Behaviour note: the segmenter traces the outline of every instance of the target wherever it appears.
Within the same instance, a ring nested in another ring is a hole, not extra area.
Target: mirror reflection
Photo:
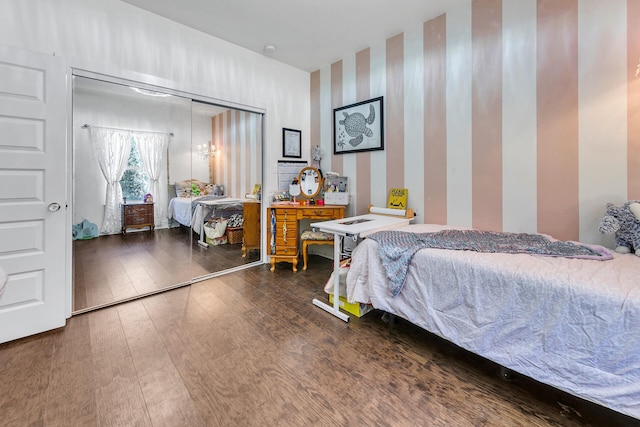
[[[187,98],[74,75],[73,82],[73,289],[73,312],[80,312],[187,284],[204,277],[260,260],[260,201],[254,193],[261,183],[262,145],[262,115],[197,101]]]

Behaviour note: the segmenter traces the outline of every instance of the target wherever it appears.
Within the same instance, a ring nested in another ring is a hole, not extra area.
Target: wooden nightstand
[[[121,204],[122,235],[126,235],[127,228],[134,228],[141,229],[139,228],[149,227],[150,231],[153,231],[155,227],[154,218],[154,203],[141,203],[137,204]]]

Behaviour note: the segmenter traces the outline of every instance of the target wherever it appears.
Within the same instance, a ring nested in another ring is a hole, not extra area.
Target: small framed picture
[[[384,134],[383,97],[379,97],[373,99],[334,109],[334,154],[342,154],[366,151],[384,150]]]
[[[301,131],[287,128],[283,128],[283,157],[290,158],[301,158]]]

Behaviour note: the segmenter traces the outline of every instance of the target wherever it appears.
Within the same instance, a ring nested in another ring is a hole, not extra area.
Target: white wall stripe
[[[597,231],[599,222],[605,211],[603,200],[619,204],[627,200],[627,133],[626,112],[627,76],[626,71],[627,57],[625,49],[615,49],[610,46],[626,46],[626,0],[609,0],[605,2],[597,0],[581,0],[578,4],[579,137],[580,144],[579,157],[580,241],[592,243],[601,243],[604,237]]]
[[[537,232],[537,184],[536,149],[537,145],[536,104],[536,69],[533,65],[536,61],[536,0],[511,0],[503,2],[503,35],[502,39],[503,59],[503,130],[503,230],[515,232]]]
[[[472,84],[471,15],[471,2],[467,5],[450,10],[447,14],[447,81],[446,85],[447,101],[447,221],[450,225],[470,227],[472,226],[472,107]]]
[[[387,201],[386,186],[386,152],[388,145],[385,137],[385,151],[372,151],[370,156],[371,160],[371,203],[376,206],[386,206]],[[371,77],[370,84],[370,99],[386,95],[386,43],[383,42],[371,47],[370,52],[370,73]]]
[[[355,54],[343,58],[342,71],[343,69],[343,105],[348,105],[357,102],[356,96],[356,58]],[[356,154],[346,154],[341,156],[343,157],[343,170],[345,175],[352,176],[349,183],[351,200],[345,211],[345,216],[354,216],[357,203],[357,184],[355,181],[357,162],[356,164]]]
[[[420,212],[424,204],[424,95],[424,68],[423,35],[423,23],[404,33],[404,91],[405,95],[404,106],[404,127],[405,145],[404,162],[405,166],[404,175],[405,187],[409,189],[408,206],[418,211],[420,215],[415,222],[424,223],[424,212]]]

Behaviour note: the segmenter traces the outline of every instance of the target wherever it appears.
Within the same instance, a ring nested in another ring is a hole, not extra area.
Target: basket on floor
[[[229,244],[237,244],[242,243],[243,237],[243,228],[241,227],[227,227],[226,231],[227,233],[227,239]]]

